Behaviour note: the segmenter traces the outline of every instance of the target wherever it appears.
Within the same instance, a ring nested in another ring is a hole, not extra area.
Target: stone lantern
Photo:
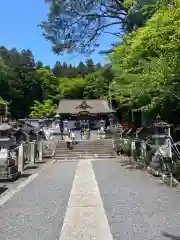
[[[101,119],[100,122],[100,129],[98,131],[98,137],[99,139],[104,138],[105,138],[105,121]]]
[[[4,121],[0,126],[0,179],[15,179],[20,176],[20,172],[18,172],[17,158],[16,154],[13,154],[12,151],[12,147],[13,149],[16,145],[15,137],[13,136],[14,130],[7,122],[8,121]]]
[[[109,115],[109,119],[110,127],[113,127],[113,118],[114,116],[111,112]]]
[[[152,137],[153,140],[154,138],[155,144],[160,146],[162,145],[166,145],[167,143],[167,139],[171,138],[170,137],[170,129],[171,125],[167,124],[167,123],[162,121],[159,116],[158,115],[156,121],[151,127],[153,133],[151,137]]]
[[[105,129],[105,120],[102,120],[101,118],[100,123],[100,130],[101,128]]]
[[[67,132],[68,130],[68,121],[66,120],[63,121],[64,132]]]
[[[59,124],[61,116],[60,118],[60,116],[58,112],[55,116],[55,119],[58,124]]]
[[[55,118],[55,126],[56,130],[58,133],[59,135],[60,131],[60,127],[61,119],[60,121],[61,117],[58,113],[57,113],[54,118]]]
[[[161,121],[160,117],[158,115],[157,120],[151,127],[151,130],[153,134],[151,136],[152,142],[151,144],[155,146],[156,149],[158,149],[155,154],[152,158],[152,160],[150,164],[150,167],[158,171],[162,169],[162,168],[165,169],[168,167],[166,166],[171,167],[170,165],[172,165],[172,145],[171,140],[170,129],[171,125],[170,125],[165,122]],[[162,158],[164,163],[161,161]],[[165,163],[167,164],[164,165],[164,164]]]

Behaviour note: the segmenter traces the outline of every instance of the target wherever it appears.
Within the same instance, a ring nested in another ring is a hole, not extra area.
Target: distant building
[[[57,113],[60,115],[63,120],[67,119],[71,124],[70,128],[79,128],[82,123],[84,122],[88,122],[91,126],[91,128],[95,128],[99,127],[100,121],[101,120],[105,120],[107,125],[108,124],[110,116],[116,112],[110,108],[107,101],[106,100],[94,99],[81,100],[83,99],[80,100],[61,100],[57,109]]]

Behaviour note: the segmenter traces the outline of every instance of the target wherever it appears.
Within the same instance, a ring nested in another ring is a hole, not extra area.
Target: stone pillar
[[[23,173],[24,169],[24,145],[22,142],[19,146],[18,153],[18,171],[22,173]]]
[[[136,144],[134,140],[132,140],[131,145],[131,155],[132,161],[136,161],[137,160],[136,157]]]
[[[31,146],[30,142],[25,143],[27,144],[27,155],[28,163],[32,162],[31,161]]]
[[[43,159],[43,141],[39,141],[39,150],[38,148],[39,152],[39,161],[42,161]]]
[[[166,140],[167,148],[167,155],[171,160],[172,158],[172,152],[171,139],[170,126],[168,129],[168,139]]]
[[[30,162],[31,164],[35,164],[35,142],[30,142]]]

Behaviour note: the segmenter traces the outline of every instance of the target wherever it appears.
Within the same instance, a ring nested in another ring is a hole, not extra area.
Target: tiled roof
[[[62,114],[78,114],[78,112],[83,111],[87,111],[93,114],[102,113],[108,113],[115,112],[115,111],[110,109],[107,101],[105,100],[93,99],[89,99],[85,100],[79,99],[81,100],[61,100],[58,107],[57,112],[57,113]],[[86,109],[81,109],[81,103],[83,106],[87,104],[89,107]]]

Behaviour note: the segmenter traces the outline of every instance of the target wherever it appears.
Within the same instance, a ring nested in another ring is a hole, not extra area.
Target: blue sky
[[[42,21],[46,19],[48,8],[47,4],[44,3],[44,0],[1,0],[0,15],[0,27],[1,31],[0,38],[0,45],[3,45],[8,48],[16,47],[18,50],[27,49],[27,48],[31,49],[33,53],[36,60],[41,60],[45,64],[52,66],[54,65],[56,61],[66,62],[69,64],[78,64],[80,60],[86,60],[83,56],[75,54],[71,55],[58,56],[53,54],[51,50],[51,43],[45,40],[42,34],[42,30],[36,26]],[[101,37],[100,41],[101,47],[99,48],[103,50],[110,46],[110,42],[111,43],[118,40],[116,37],[115,39],[110,35],[106,35]],[[91,57],[95,62],[105,63],[104,56],[94,53]]]

